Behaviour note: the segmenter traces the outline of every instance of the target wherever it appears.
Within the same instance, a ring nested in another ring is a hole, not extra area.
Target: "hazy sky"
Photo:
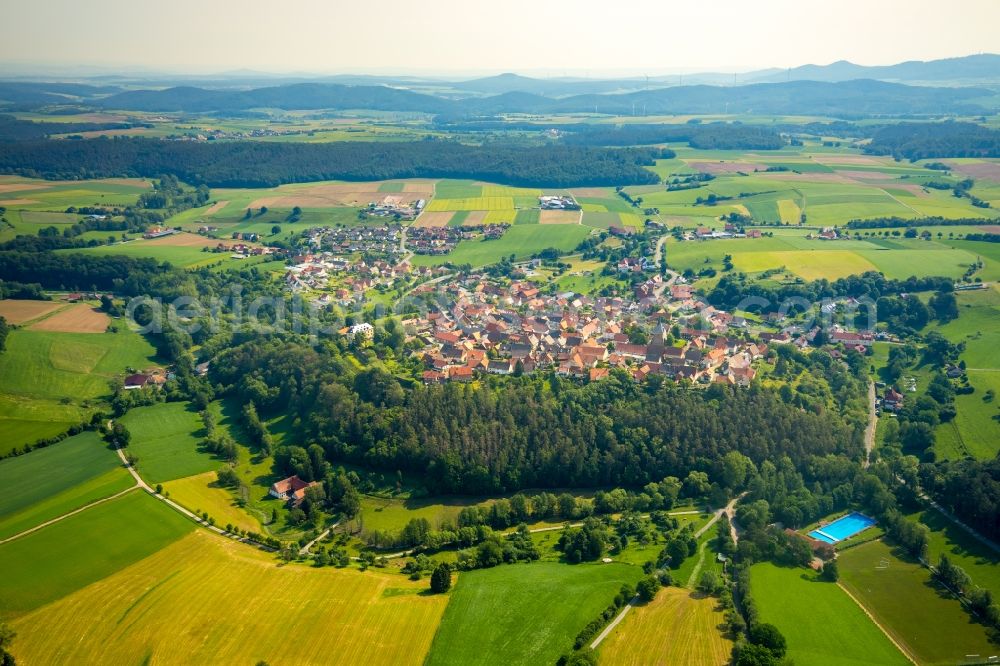
[[[109,66],[203,73],[244,68],[280,72],[488,72],[511,71],[554,74],[653,73],[688,71],[738,71],[849,59],[864,65],[1000,51],[1000,0],[793,0],[507,0],[487,3],[480,0],[293,0],[284,2],[273,0],[1,0],[0,23],[6,27],[0,45],[0,64],[33,63]]]

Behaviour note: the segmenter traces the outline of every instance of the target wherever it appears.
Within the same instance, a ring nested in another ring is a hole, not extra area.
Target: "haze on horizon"
[[[253,0],[175,0],[153,6],[133,0],[37,0],[33,2],[7,2],[0,5],[0,21],[9,28],[0,44],[0,76],[38,67],[77,69],[96,66],[107,70],[204,73],[243,69],[279,73],[493,73],[511,71],[540,75],[618,75],[716,71],[731,72],[848,60],[859,64],[878,65],[1000,51],[995,27],[1000,21],[1000,3],[995,0],[954,0],[943,13],[940,3],[923,0],[843,0],[835,4],[793,0],[717,0],[711,3],[629,2],[611,4],[597,0],[512,0],[494,7],[459,0],[352,2],[305,0],[283,4]]]

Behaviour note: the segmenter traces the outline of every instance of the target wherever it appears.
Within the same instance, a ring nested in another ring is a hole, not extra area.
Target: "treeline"
[[[202,143],[129,138],[76,141],[27,141],[8,144],[0,154],[0,172],[53,179],[76,179],[124,176],[155,177],[168,173],[190,184],[226,187],[269,187],[287,183],[336,179],[351,180],[372,180],[415,177],[470,178],[521,186],[552,187],[599,185],[652,184],[658,182],[658,176],[643,167],[654,164],[658,151],[642,149],[606,149],[572,146],[525,147],[493,144],[472,146],[450,141],[431,140],[419,142],[348,142],[313,144],[247,141]]]
[[[896,217],[875,218],[861,220],[857,219],[847,222],[845,227],[851,229],[869,229],[900,228],[934,226],[966,226],[989,225],[995,224],[995,220],[980,218],[960,218],[952,219],[933,216],[924,218],[908,219]],[[948,188],[953,187],[949,184]]]
[[[566,136],[562,139],[566,144],[597,146],[616,146],[643,145],[672,142],[686,142],[692,147],[700,149],[763,150],[778,150],[788,144],[779,134],[767,128],[731,123],[675,125],[627,124],[620,126],[596,125],[565,125]]]
[[[766,303],[758,304],[762,312],[776,312],[787,299],[797,298],[814,303],[826,298],[852,297],[857,298],[867,297],[876,302],[881,296],[915,292],[936,291],[953,291],[953,280],[943,277],[911,277],[904,280],[888,279],[880,273],[870,271],[859,275],[850,276],[833,281],[822,279],[800,284],[769,286],[747,281],[744,275],[725,275],[706,298],[714,306],[729,310],[733,309],[752,298],[763,299]]]
[[[898,159],[908,159],[913,162],[922,159],[942,157],[1000,157],[1000,132],[974,123],[948,121],[940,123],[901,123],[882,127],[873,134],[871,143],[864,147],[865,152],[878,155],[891,155]]]
[[[966,459],[921,465],[920,480],[922,488],[942,505],[965,522],[991,539],[1000,539],[1000,457],[983,461]]]
[[[13,116],[0,114],[0,141],[18,141],[38,139],[43,139],[55,134],[73,134],[92,131],[129,129],[133,127],[152,127],[152,124],[137,124],[122,122],[89,123],[83,122],[37,122],[17,119]]]
[[[0,251],[0,281],[23,282],[33,280],[43,288],[54,290],[78,289],[83,290],[95,289],[128,296],[148,295],[178,295],[195,293],[192,285],[183,272],[149,258],[135,258],[123,256],[108,256],[77,253],[59,253],[36,251],[20,247],[15,251]],[[21,240],[18,245],[26,245]]]

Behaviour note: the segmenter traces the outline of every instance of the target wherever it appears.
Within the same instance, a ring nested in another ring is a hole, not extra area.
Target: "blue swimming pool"
[[[809,536],[814,539],[832,544],[836,543],[852,536],[874,525],[876,521],[858,512],[853,512],[810,532]]]

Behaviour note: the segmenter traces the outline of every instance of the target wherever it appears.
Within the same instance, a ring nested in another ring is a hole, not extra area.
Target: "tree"
[[[779,662],[768,648],[762,646],[750,643],[738,643],[734,651],[735,655],[733,662],[734,666],[774,666]]]
[[[649,576],[639,581],[636,586],[636,591],[641,601],[647,603],[652,601],[655,597],[660,587],[659,581],[654,576]]]
[[[430,590],[434,593],[438,594],[446,592],[451,588],[451,569],[447,563],[441,563],[436,567],[432,573],[430,581]]]
[[[753,644],[767,648],[773,654],[775,658],[779,659],[783,657],[787,649],[786,640],[779,630],[773,624],[765,623],[759,623],[752,626],[748,634],[749,641]]]
[[[271,229],[271,233],[272,235],[276,235],[280,234],[282,230],[280,226],[281,225],[273,225]]]
[[[124,448],[128,446],[131,436],[130,432],[125,425],[118,421],[115,421],[106,436],[106,440],[115,448]]]
[[[832,582],[837,582],[839,579],[839,573],[837,563],[835,558],[824,563],[822,571],[822,575],[823,579]]]

